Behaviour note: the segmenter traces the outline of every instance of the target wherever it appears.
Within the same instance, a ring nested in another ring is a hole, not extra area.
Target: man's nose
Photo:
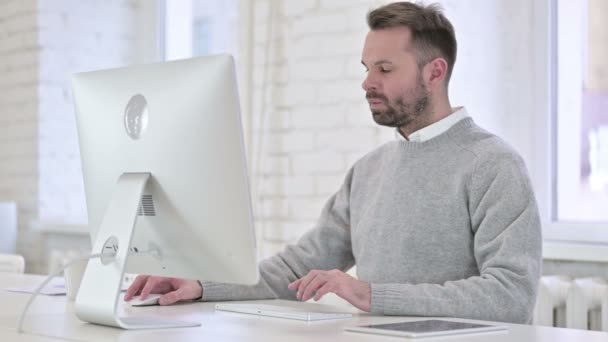
[[[363,81],[361,86],[364,91],[367,92],[371,90],[377,90],[377,82],[371,77],[369,73],[368,73],[366,77]]]

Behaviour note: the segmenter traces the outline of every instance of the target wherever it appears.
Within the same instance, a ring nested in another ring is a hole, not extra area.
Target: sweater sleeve
[[[259,265],[260,277],[258,284],[252,286],[228,284],[213,282],[202,282],[203,290],[202,300],[209,301],[233,300],[272,299],[296,299],[295,293],[288,289],[288,284],[304,276],[310,271],[314,269],[324,270],[339,269],[346,271],[354,265],[354,259],[351,246],[349,196],[353,171],[351,168],[340,190],[330,198],[324,207],[315,227],[304,235],[295,245],[289,245],[281,252],[276,255],[261,261]]]
[[[373,313],[392,315],[444,316],[519,323],[530,323],[540,275],[542,252],[541,226],[534,194],[523,161],[516,154],[506,153],[478,160],[469,184],[469,212],[474,238],[474,254],[480,275],[456,281],[448,281],[443,284],[371,284],[372,293],[371,308]]]

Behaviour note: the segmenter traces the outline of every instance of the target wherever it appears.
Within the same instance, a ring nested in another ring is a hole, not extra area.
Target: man
[[[363,311],[389,315],[447,316],[509,322],[527,323],[531,319],[541,267],[541,231],[537,207],[522,158],[500,139],[477,126],[462,107],[453,109],[448,98],[448,85],[456,57],[456,42],[453,27],[437,7],[401,2],[387,5],[370,12],[368,18],[369,30],[361,57],[368,74],[362,85],[376,124],[396,128],[398,139],[381,146],[352,165],[341,188],[326,204],[315,228],[304,235],[296,245],[288,246],[283,252],[260,263],[261,281],[255,286],[230,285],[189,280],[139,276],[124,297],[128,300],[137,294],[166,293],[160,300],[161,306],[189,299],[220,300],[279,298],[302,300],[319,299],[331,291]],[[356,264],[358,279],[343,273]]]

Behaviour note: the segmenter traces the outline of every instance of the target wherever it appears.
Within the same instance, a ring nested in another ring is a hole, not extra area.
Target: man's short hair
[[[371,30],[377,30],[402,26],[408,27],[411,31],[412,35],[412,45],[417,58],[418,67],[421,68],[433,59],[440,57],[445,59],[448,66],[446,78],[446,87],[449,82],[456,59],[457,45],[454,29],[449,20],[443,14],[439,4],[424,5],[420,3],[402,2],[395,2],[370,11],[367,16],[367,21],[368,25]]]

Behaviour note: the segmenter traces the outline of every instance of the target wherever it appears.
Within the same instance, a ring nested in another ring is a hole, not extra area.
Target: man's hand
[[[146,299],[150,293],[164,294],[159,299],[159,305],[170,305],[180,301],[184,301],[196,299],[202,297],[203,290],[198,281],[184,279],[159,277],[143,275],[139,275],[128,289],[124,297],[125,302],[131,300],[134,296],[139,295],[141,299]]]
[[[314,295],[315,302],[319,300],[326,294],[330,292],[335,294],[342,298],[361,310],[369,312],[371,307],[371,288],[368,283],[358,280],[339,270],[335,269],[329,271],[313,270],[303,277],[288,285],[288,288],[293,291],[297,290],[297,298],[301,301],[307,301]]]

